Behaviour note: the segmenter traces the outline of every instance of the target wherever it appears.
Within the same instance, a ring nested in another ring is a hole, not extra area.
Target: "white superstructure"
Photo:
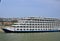
[[[25,18],[20,18],[17,23],[15,23],[11,26],[13,27],[7,27],[3,29],[7,31],[4,32],[8,31],[19,32],[44,32],[48,31],[46,32],[50,31],[48,32],[53,31],[60,31],[60,19],[52,18],[48,18],[36,17],[29,17]]]

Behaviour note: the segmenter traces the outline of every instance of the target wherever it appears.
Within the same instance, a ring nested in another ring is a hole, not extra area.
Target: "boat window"
[[[33,28],[32,30],[34,30]]]
[[[47,29],[46,28],[46,30],[47,30]]]
[[[33,27],[34,29],[34,26]]]
[[[31,26],[30,27],[31,29]]]
[[[37,26],[34,27],[37,28]]]
[[[50,30],[52,29],[47,29]]]
[[[18,25],[17,27],[19,27]]]
[[[27,30],[29,30],[28,28]]]
[[[39,28],[38,30],[40,30]]]
[[[41,27],[42,29],[42,26]]]
[[[35,30],[37,30],[36,28]]]
[[[24,26],[23,26],[24,28],[26,27]]]
[[[47,29],[47,26],[46,27]]]
[[[25,29],[24,28],[24,30],[25,30]]]
[[[39,25],[39,24],[38,23],[38,25]]]
[[[22,27],[21,25],[20,27]]]
[[[35,29],[31,29],[29,30],[33,30]]]
[[[41,30],[42,30],[42,29],[41,28]]]
[[[20,30],[22,30],[21,28]]]
[[[27,26],[26,26],[27,28],[29,27]]]
[[[17,30],[19,30],[18,28]]]
[[[31,29],[30,28],[30,30],[31,30]]]
[[[43,30],[45,30],[44,28]]]
[[[38,27],[39,29],[39,26]]]

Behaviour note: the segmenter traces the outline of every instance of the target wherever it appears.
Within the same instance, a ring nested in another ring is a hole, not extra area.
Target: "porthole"
[[[27,30],[29,30],[28,28]]]
[[[40,30],[39,28],[38,30]]]
[[[17,30],[19,30],[18,28]]]
[[[46,28],[46,30],[47,30],[47,29]]]
[[[21,29],[20,29],[21,31],[23,30]]]
[[[25,29],[24,28],[24,30],[25,30]]]
[[[41,30],[42,30],[42,29],[41,28]]]
[[[34,30],[33,28],[32,30]]]
[[[38,27],[39,29],[39,26]]]
[[[30,28],[30,30],[31,30],[31,29]]]
[[[36,28],[35,30],[37,30]]]

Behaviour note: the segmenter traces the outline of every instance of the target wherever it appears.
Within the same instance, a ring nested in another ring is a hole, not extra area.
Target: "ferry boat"
[[[36,17],[23,17],[25,18],[20,18],[16,24],[15,22],[12,26],[11,24],[11,27],[5,27],[3,28],[4,32],[9,33],[19,33],[32,32],[59,32],[60,30],[60,19],[54,18],[48,18]]]

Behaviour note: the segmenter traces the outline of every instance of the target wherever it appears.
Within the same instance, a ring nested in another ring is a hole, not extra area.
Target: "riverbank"
[[[0,32],[4,32],[1,28],[3,27],[0,26]]]
[[[0,32],[5,32],[1,29],[0,27]]]

